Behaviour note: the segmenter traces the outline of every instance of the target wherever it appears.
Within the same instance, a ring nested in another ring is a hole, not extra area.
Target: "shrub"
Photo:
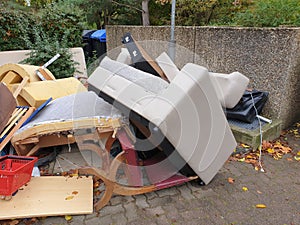
[[[60,37],[63,37],[67,42],[67,47],[77,47],[81,46],[82,38],[82,33],[84,21],[83,11],[79,9],[79,7],[69,2],[59,1],[54,3],[46,5],[45,8],[41,9],[39,13],[39,21],[44,30],[46,31],[48,36],[57,36],[57,39],[59,42],[62,41]]]
[[[300,26],[300,0],[265,0],[263,1],[256,1],[253,6],[248,9],[244,12],[237,13],[235,20],[235,25],[254,27],[276,27],[284,25],[289,26]]]
[[[68,36],[68,32],[61,37],[56,36],[58,35],[50,36],[40,27],[37,27],[32,30],[34,30],[34,40],[32,43],[29,39],[25,40],[29,48],[34,50],[29,54],[29,58],[22,61],[22,63],[41,66],[51,59],[54,56],[58,53],[61,55],[57,60],[47,67],[53,74],[57,78],[64,78],[73,76],[75,72],[78,72],[75,67],[77,63],[72,60],[72,54],[68,48],[68,39],[64,37]]]
[[[16,11],[8,9],[0,9],[0,51],[11,50],[26,49],[26,44],[23,38],[25,36],[31,37],[32,24],[34,23],[34,16],[30,13],[23,11]]]

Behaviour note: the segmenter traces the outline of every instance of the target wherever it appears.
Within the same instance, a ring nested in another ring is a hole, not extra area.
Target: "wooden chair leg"
[[[114,192],[114,183],[109,181],[104,182],[105,184],[105,191],[101,199],[94,204],[94,207],[96,211],[98,211],[108,204],[108,203],[110,200]]]
[[[95,210],[98,211],[108,204],[114,192],[114,182],[108,179],[106,179],[103,175],[105,174],[101,174],[101,171],[95,168],[89,167],[85,167],[87,168],[81,168],[78,170],[80,175],[81,174],[92,175],[96,177],[97,180],[100,179],[104,182],[105,186],[105,190],[103,195],[100,200],[97,201],[94,205]]]

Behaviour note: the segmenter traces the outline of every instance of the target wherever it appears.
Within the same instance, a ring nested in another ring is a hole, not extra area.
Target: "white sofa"
[[[181,161],[176,161],[177,157],[174,155],[178,154],[201,179],[206,184],[210,182],[234,150],[236,146],[236,142],[228,124],[215,90],[211,81],[209,73],[206,68],[190,63],[183,67],[181,71],[167,85],[161,84],[159,90],[152,87],[157,87],[153,76],[144,72],[140,79],[144,76],[149,78],[147,84],[139,83],[131,78],[127,78],[125,72],[121,77],[122,71],[130,71],[137,74],[140,72],[132,68],[127,65],[123,64],[123,68],[107,70],[114,67],[108,67],[104,68],[100,65],[88,79],[89,89],[94,91],[99,95],[104,96],[113,101],[117,102],[116,106],[121,105],[137,114],[154,126],[152,132],[158,131],[163,134],[176,150],[168,158],[172,163],[177,164],[177,168],[185,165],[178,165]],[[150,88],[146,85],[150,84]]]

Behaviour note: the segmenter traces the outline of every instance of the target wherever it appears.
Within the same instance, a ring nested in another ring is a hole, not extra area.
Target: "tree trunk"
[[[143,13],[142,11],[143,26],[148,26],[150,25],[149,14],[149,9],[148,5],[150,0],[143,0],[142,3],[142,7]]]

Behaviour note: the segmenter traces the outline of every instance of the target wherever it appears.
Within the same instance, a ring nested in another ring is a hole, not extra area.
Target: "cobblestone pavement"
[[[141,195],[133,196],[114,196],[108,205],[98,212],[90,215],[85,215],[73,216],[71,221],[66,221],[64,217],[48,217],[44,219],[40,219],[34,224],[53,225],[69,224],[74,225],[78,224],[91,225],[99,224],[104,225],[114,224],[119,225],[125,224],[140,225],[146,224],[147,225],[176,225],[180,224],[191,225],[213,224],[222,225],[236,224],[255,225],[265,224],[280,225],[300,225],[300,161],[286,159],[293,156],[287,154],[283,159],[277,160],[264,154],[263,159],[265,173],[257,171],[250,165],[243,162],[237,162],[231,161],[227,162],[215,177],[211,183],[206,186],[200,186],[196,183],[191,182],[183,185]],[[256,208],[256,204],[264,204],[267,208]],[[299,152],[300,141],[295,144]],[[228,182],[229,177],[234,179],[233,183]],[[19,224],[25,224],[24,220]],[[244,186],[248,189],[246,192]]]

